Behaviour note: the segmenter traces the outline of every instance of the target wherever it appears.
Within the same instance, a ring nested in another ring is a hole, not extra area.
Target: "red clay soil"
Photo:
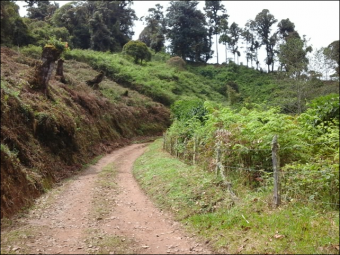
[[[8,251],[20,253],[21,247],[25,247],[25,253],[56,254],[89,254],[98,252],[99,248],[89,243],[87,238],[90,231],[94,231],[101,238],[108,236],[121,236],[131,241],[124,253],[153,254],[208,254],[212,253],[204,244],[200,244],[194,237],[185,232],[179,223],[172,220],[170,215],[158,209],[148,198],[140,188],[132,174],[133,162],[146,150],[146,144],[135,144],[118,149],[107,155],[61,187],[57,193],[55,191],[53,202],[43,207],[36,206],[29,211],[27,215],[19,220],[26,226],[38,230],[28,237],[24,236],[16,246],[8,247]],[[98,194],[97,186],[98,173],[110,163],[114,163],[117,171],[116,181],[118,188],[106,191],[105,197],[112,197],[113,205],[108,215],[102,218],[93,218],[90,213],[93,208],[93,202]],[[39,203],[48,200],[49,192],[35,202]],[[118,253],[114,247],[110,247],[110,254]]]

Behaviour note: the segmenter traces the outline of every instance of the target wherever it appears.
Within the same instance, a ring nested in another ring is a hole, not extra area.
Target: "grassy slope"
[[[234,185],[234,192],[239,195],[237,200],[233,199],[225,188],[220,185],[220,180],[216,178],[214,174],[193,166],[189,166],[172,157],[161,149],[162,140],[160,139],[149,146],[148,151],[137,160],[133,170],[135,176],[143,188],[159,207],[171,211],[179,221],[186,225],[190,230],[212,246],[215,252],[235,254],[239,253],[278,254],[321,254],[338,253],[339,247],[339,216],[338,211],[329,211],[325,212],[313,207],[313,204],[306,206],[296,202],[284,203],[277,209],[272,207],[272,199],[271,188],[257,191],[252,191],[245,187],[237,189]]]
[[[183,68],[178,68],[171,66],[167,63],[170,57],[168,55],[160,53],[153,55],[152,61],[139,65],[135,64],[125,56],[120,53],[98,52],[90,50],[80,50],[76,49],[68,52],[65,56],[68,59],[73,59],[84,62],[88,64],[95,69],[104,71],[107,76],[126,87],[137,91],[152,98],[152,99],[169,107],[175,101],[180,99],[197,98],[215,101],[226,104],[228,103],[227,88],[227,83],[232,82],[237,83],[239,90],[239,106],[244,103],[262,103],[266,102],[267,105],[279,105],[283,108],[294,99],[296,91],[292,91],[291,85],[289,86],[275,73],[264,73],[245,66],[239,66],[235,64],[224,65],[220,65],[189,63]],[[331,93],[339,93],[338,82],[323,82],[319,81],[315,83],[311,82],[305,92],[307,99],[311,99],[317,96],[324,95]],[[281,99],[286,98],[287,103]]]
[[[31,201],[49,188],[56,182],[71,175],[96,156],[109,151],[128,142],[136,136],[153,136],[161,134],[169,125],[169,110],[162,105],[153,101],[149,98],[128,89],[128,96],[123,95],[127,90],[116,83],[106,78],[101,82],[99,90],[95,91],[86,85],[85,81],[96,76],[97,72],[86,64],[73,61],[64,61],[64,72],[68,84],[61,83],[52,77],[49,83],[50,98],[46,98],[41,92],[33,90],[28,82],[34,73],[34,60],[7,48],[1,47],[1,54],[1,200],[1,218],[10,216],[23,207],[30,205]]]
[[[176,100],[191,97],[217,101],[221,102],[226,101],[226,96],[218,92],[223,83],[211,83],[211,80],[187,70],[178,70],[178,68],[170,66],[166,63],[168,56],[156,55],[153,61],[141,65],[137,65],[127,59],[120,54],[115,54],[91,51],[92,50],[79,50],[75,49],[67,53],[65,57],[68,59],[74,59],[78,61],[82,61],[87,63],[97,70],[103,70],[107,76],[126,87],[133,89],[148,96],[165,105],[170,106]]]

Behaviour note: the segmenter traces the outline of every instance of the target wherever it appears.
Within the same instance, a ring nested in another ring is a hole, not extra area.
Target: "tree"
[[[1,1],[1,44],[4,44],[10,46],[14,45],[19,46],[29,45],[27,44],[33,43],[33,39],[26,24],[25,25],[24,19],[20,17],[19,12],[19,6],[13,2],[9,1]]]
[[[90,42],[90,36],[89,19],[92,14],[89,10],[88,6],[80,2],[71,2],[64,5],[57,10],[52,17],[51,21],[54,26],[59,27],[65,27],[69,31],[70,37],[69,41],[72,48],[87,49],[91,47]]]
[[[333,69],[334,71],[334,66],[335,62],[330,60],[325,54],[326,47],[322,47],[313,51],[313,55],[309,57],[309,65],[308,67],[311,78],[320,78],[325,77],[323,78],[328,79],[328,75]]]
[[[295,24],[292,22],[287,18],[288,19],[282,19],[278,24],[278,32],[281,38],[281,39],[285,40],[289,37],[295,37],[300,38],[300,37],[298,33],[295,29]]]
[[[328,46],[325,50],[324,48],[324,53],[327,59],[331,61],[329,62],[335,62],[334,68],[338,76],[339,76],[339,56],[339,40],[335,40],[337,41],[334,41],[330,44]]]
[[[137,64],[139,60],[140,60],[141,65],[143,60],[148,61],[152,60],[151,59],[151,53],[145,43],[142,42],[137,40],[137,41],[130,40],[127,44],[124,45],[123,49],[123,53],[124,53],[133,57],[134,58],[134,62]]]
[[[226,14],[226,10],[223,4],[221,4],[221,1],[205,1],[205,5],[204,9],[211,25],[213,29],[213,33],[216,37],[216,48],[217,60],[217,64],[219,63],[218,52],[218,34],[220,33],[220,29],[219,27],[221,23],[221,20],[227,20],[229,16],[229,15]],[[219,12],[223,13],[220,15],[217,13]]]
[[[51,4],[50,1],[46,1],[42,0],[43,1],[28,1],[27,16],[29,17],[27,18],[40,20],[44,21],[45,19],[46,21],[51,18],[55,11],[59,8],[59,4],[54,2],[54,4]]]
[[[164,16],[162,10],[163,6],[156,4],[156,8],[149,8],[148,12],[150,13],[149,16],[145,17],[144,20],[146,21],[147,25],[143,30],[139,36],[139,40],[143,42],[157,53],[158,52],[164,47],[165,38],[164,34],[166,33],[165,22]]]
[[[302,39],[295,37],[289,37],[285,43],[280,45],[280,49],[278,54],[279,60],[283,69],[292,77],[297,77],[297,78],[301,76],[302,72],[307,71],[308,65],[308,59],[306,55],[310,52],[312,52],[312,47],[307,45],[307,41],[305,37]]]
[[[248,58],[251,60],[251,64],[253,67],[253,61],[255,61],[257,70],[259,69],[258,52],[261,46],[260,40],[256,32],[256,30],[252,22],[254,21],[249,20],[245,25],[242,36],[247,41],[245,42],[250,43],[247,45],[248,49],[246,49],[247,55],[247,60]]]
[[[275,47],[277,43],[278,39],[277,33],[275,33],[269,38],[268,49],[266,62],[268,66],[268,68],[270,64],[272,67],[272,72],[275,70],[273,70],[274,68],[275,54],[276,54],[279,52],[275,50]]]
[[[106,25],[103,20],[103,15],[98,11],[96,11],[93,16],[89,21],[90,33],[91,37],[90,38],[90,47],[92,50],[103,51],[108,51],[115,48],[114,42],[111,37],[111,33]]]
[[[280,49],[278,55],[282,68],[286,72],[281,72],[278,77],[279,79],[279,83],[283,83],[282,95],[280,95],[280,99],[285,108],[284,111],[288,113],[296,113],[300,114],[304,110],[305,106],[306,99],[310,98],[311,94],[311,89],[309,86],[308,80],[307,78],[308,62],[307,54],[312,51],[312,47],[307,45],[307,41],[305,37],[301,39],[294,36],[292,37],[287,37],[286,42],[280,45]]]
[[[240,56],[240,52],[238,49],[238,41],[240,36],[242,32],[242,30],[238,25],[237,23],[233,22],[230,27],[229,30],[229,35],[228,42],[231,48],[231,52],[233,53],[234,57],[234,62],[236,63],[235,59],[235,55],[236,53],[239,57]]]
[[[130,6],[134,3],[130,0],[124,1],[95,1],[95,9],[102,14],[102,19],[103,23],[107,28],[109,30],[112,44],[110,50],[113,51],[120,51],[123,46],[129,41],[131,40],[134,33],[132,29],[134,20],[138,20],[137,19],[135,12]]]
[[[134,20],[137,20],[135,12],[130,6],[134,3],[130,0],[126,1],[88,1],[72,2],[62,7],[61,10],[57,10],[52,18],[52,23],[59,27],[66,27],[72,36],[71,40],[74,47],[85,49],[90,48],[95,50],[108,51],[121,51],[122,47],[131,39],[134,33],[132,30]]]
[[[228,63],[227,53],[228,49],[228,44],[230,40],[228,33],[229,29],[228,23],[227,19],[222,19],[220,23],[219,30],[220,28],[221,35],[219,39],[219,43],[221,43],[226,46],[225,47],[226,63]]]
[[[198,1],[171,1],[167,10],[168,12],[166,16],[167,20],[167,36],[170,41],[170,50],[173,55],[181,56],[184,60],[188,60],[198,62],[207,62],[211,57],[213,52],[211,50],[211,42],[212,30],[206,28],[206,22],[204,14],[197,9]]]
[[[252,42],[253,38],[253,34],[250,32],[249,28],[245,27],[245,29],[243,29],[241,35],[244,40],[246,44],[246,49],[245,51],[246,55],[247,66],[248,68],[249,59],[251,62],[251,67],[252,65],[253,59],[253,55],[251,49]]]
[[[270,35],[271,30],[271,26],[277,22],[277,21],[272,14],[270,14],[268,9],[263,9],[256,17],[254,21],[251,21],[250,25],[254,31],[256,31],[259,36],[261,40],[261,45],[265,45],[267,54],[266,61],[266,63],[268,67],[268,72],[270,71],[269,66],[273,64],[274,58],[273,44],[275,44],[276,40],[275,35]]]
[[[44,46],[49,38],[53,37],[53,36],[64,41],[69,41],[70,37],[70,35],[68,31],[65,27],[56,27],[52,25],[45,21],[37,20],[33,20],[28,18],[24,18],[25,24],[27,24],[27,26],[33,39],[33,43],[40,46],[44,47]]]

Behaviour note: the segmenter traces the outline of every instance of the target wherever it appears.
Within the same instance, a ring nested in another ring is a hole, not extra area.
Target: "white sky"
[[[332,42],[339,39],[339,1],[222,1],[226,9],[229,16],[228,23],[236,22],[242,29],[249,19],[255,19],[256,15],[264,9],[268,9],[271,14],[279,21],[289,18],[289,20],[295,24],[295,28],[301,36],[305,34],[307,39],[310,39],[309,44],[316,48],[326,47]],[[148,9],[154,7],[158,3],[165,7],[162,9],[165,11],[170,1],[133,1],[134,3],[132,7],[135,11],[138,18],[148,15]],[[135,22],[133,41],[137,39],[144,26],[139,20]],[[219,45],[219,63],[225,61],[224,45]],[[16,1],[20,8],[19,13],[23,17],[26,13],[24,6],[25,1]],[[258,56],[262,67],[266,70],[264,63],[264,52]],[[206,1],[200,1],[198,6],[202,11]],[[69,1],[56,1],[61,6]],[[247,62],[241,57],[245,55],[242,51],[240,61],[244,63]],[[216,63],[216,56],[208,62],[211,63]],[[272,26],[272,31],[276,29],[277,23]],[[216,47],[214,43],[212,48],[215,52]],[[232,57],[232,53],[228,53],[228,57]],[[260,49],[264,51],[264,46]],[[215,42],[215,37],[213,41]]]

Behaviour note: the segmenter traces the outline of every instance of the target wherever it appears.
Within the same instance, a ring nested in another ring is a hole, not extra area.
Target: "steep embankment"
[[[28,82],[34,73],[34,66],[35,60],[26,57],[10,49],[1,47],[1,54],[1,195],[1,218],[11,216],[41,194],[58,181],[71,175],[96,156],[127,143],[134,137],[160,134],[169,124],[169,110],[162,105],[133,91],[128,90],[105,78],[100,85],[100,89],[95,91],[86,85],[85,81],[96,76],[97,72],[93,70],[87,65],[73,61],[65,61],[64,68],[66,85],[53,78],[49,82],[50,95],[48,99],[40,92],[33,90]]]

